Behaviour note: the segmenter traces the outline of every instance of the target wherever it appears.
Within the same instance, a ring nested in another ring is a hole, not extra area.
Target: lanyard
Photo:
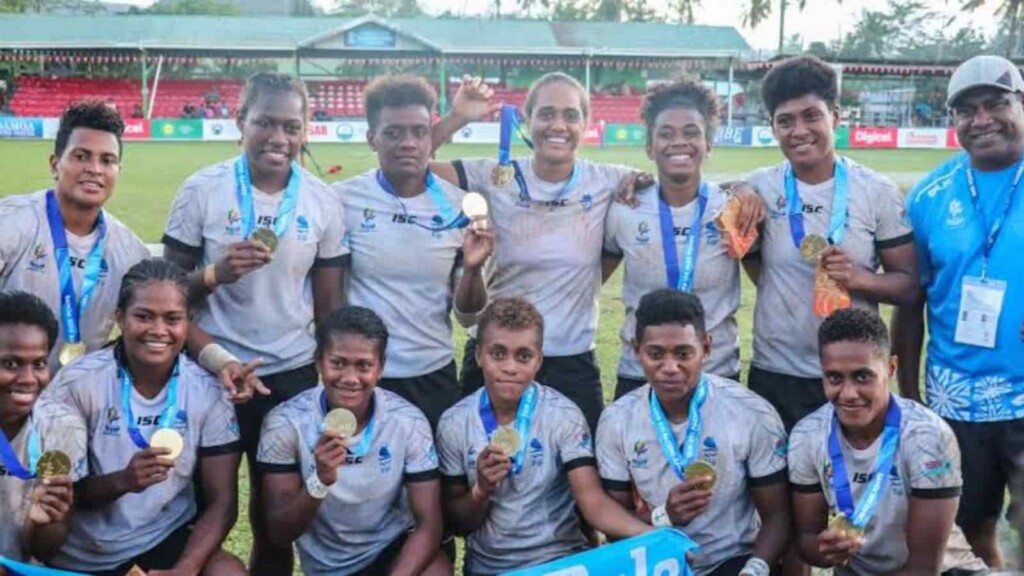
[[[875,470],[867,486],[859,504],[855,504],[851,489],[845,462],[840,443],[840,428],[838,417],[834,414],[829,437],[829,451],[833,469],[833,480],[837,506],[855,527],[863,530],[875,514],[894,463],[899,441],[901,417],[901,410],[895,397],[890,395],[885,421],[882,444],[877,459]]]
[[[580,176],[580,172],[578,164],[574,163],[571,175],[559,191],[555,198],[552,202],[557,202],[565,198],[579,184]],[[535,202],[530,195],[526,179],[518,162],[512,161],[511,163],[515,172],[515,179],[520,192],[520,200],[527,202]]]
[[[506,166],[510,165],[511,155],[512,132],[515,131],[522,140],[526,143],[529,148],[533,149],[533,142],[525,132],[522,125],[523,121],[516,106],[508,104],[502,104],[500,118],[499,149],[499,154],[498,159],[500,165]]]
[[[840,157],[835,159],[834,174],[834,191],[828,233],[827,237],[831,245],[840,245],[844,239],[846,223],[848,215],[849,193],[850,192],[848,170],[845,159]],[[803,216],[803,203],[799,196],[794,172],[791,165],[787,165],[784,178],[791,235],[795,247],[799,249],[805,235]]]
[[[235,160],[234,165],[236,188],[236,197],[239,207],[244,237],[249,238],[256,226],[256,222],[249,165],[244,153]],[[291,166],[291,171],[287,185],[277,210],[272,229],[279,239],[283,239],[285,233],[290,225],[295,212],[300,184],[300,166],[293,160]]]
[[[133,414],[131,403],[132,380],[125,366],[121,366],[119,370],[120,374],[122,411],[124,412],[127,422],[127,429],[130,437],[137,447],[144,450],[150,447],[148,440],[141,433]],[[177,399],[179,376],[182,361],[180,355],[173,369],[171,377],[167,385],[167,396],[165,407],[162,411],[157,424],[159,428],[172,428],[177,414]]]
[[[87,258],[83,275],[81,298],[76,297],[68,244],[65,228],[54,191],[49,189],[46,196],[46,212],[54,249],[54,254],[58,271],[61,299],[60,308],[64,341],[72,344],[80,342],[82,338],[80,322],[88,306],[99,280],[102,264],[106,233],[106,226],[102,210],[99,214],[97,221],[97,238]]]
[[[364,428],[360,442],[355,446],[346,448],[352,456],[359,457],[363,456],[368,452],[372,442],[375,425],[374,408],[375,410],[374,398],[371,398],[370,415]],[[322,417],[326,417],[329,409],[325,390],[321,390],[320,402]]]
[[[8,473],[22,480],[29,480],[36,477],[36,466],[40,456],[40,442],[37,430],[34,423],[34,416],[30,414],[27,421],[28,431],[28,444],[27,448],[29,464],[27,468],[22,465],[5,435],[0,431],[0,459]]]
[[[671,208],[662,198],[659,184],[658,191],[658,198],[660,229],[667,282],[669,287],[684,292],[692,292],[700,240],[702,222],[708,202],[708,188],[706,183],[702,183],[697,194],[698,206],[685,241],[684,255],[681,271],[675,240],[675,231]]]
[[[682,450],[677,446],[676,438],[655,394],[652,388],[649,394],[650,411],[653,425],[664,455],[679,479],[685,481],[685,467],[696,458],[698,449],[702,425],[702,417],[700,411],[708,396],[710,388],[706,374],[702,374],[691,399],[688,411],[688,417]]]
[[[1006,219],[1012,208],[1012,201],[1024,173],[1024,159],[1019,164],[1002,210],[990,227],[983,247],[982,278],[986,277],[989,257],[1002,229]],[[980,224],[983,219],[983,215],[978,205],[978,192],[973,169],[968,167],[966,171],[969,191],[976,216]]]
[[[522,468],[528,443],[527,439],[537,403],[537,384],[531,384],[524,393],[520,400],[514,425],[520,439],[520,448],[513,458],[513,475],[519,474]],[[479,414],[485,430],[488,441],[497,428],[497,421],[486,388],[481,390],[479,405]]]
[[[425,176],[425,189],[429,197],[440,213],[432,219],[431,224],[422,224],[413,218],[409,218],[407,208],[397,191],[382,171],[378,169],[376,173],[377,184],[396,200],[399,204],[407,221],[421,228],[434,232],[463,228],[469,225],[470,221],[465,214],[455,211],[448,199],[436,176],[428,169]]]

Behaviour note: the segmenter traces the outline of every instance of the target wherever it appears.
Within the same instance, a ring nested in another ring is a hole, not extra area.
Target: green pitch
[[[124,149],[121,179],[109,209],[147,242],[158,243],[172,198],[185,178],[200,168],[238,154],[238,148],[230,143],[155,143],[127,142]],[[0,197],[40,189],[51,185],[47,160],[53,142],[0,140],[0,173],[5,175],[0,185]],[[892,177],[905,188],[949,157],[953,152],[941,150],[852,150],[844,152],[851,158]],[[619,346],[617,333],[622,321],[621,278],[617,273],[601,291],[601,315],[597,340],[597,353],[601,369],[606,400],[610,400],[614,389]],[[711,179],[733,178],[751,170],[778,162],[782,157],[777,149],[756,149],[718,148],[713,151],[706,171]],[[342,172],[325,177],[328,182],[350,177],[376,166],[375,154],[364,144],[333,145],[317,144],[312,147],[316,160],[325,171],[329,165],[342,165]],[[610,148],[584,148],[582,155],[592,161],[631,165],[652,172],[653,166],[641,148],[614,147]],[[242,478],[240,484],[240,518],[225,546],[246,560],[251,542],[246,506],[248,491],[248,478]],[[744,368],[750,360],[754,290],[746,281],[738,319],[741,336],[741,354]],[[495,146],[471,145],[453,145],[442,149],[438,157],[446,159],[495,155]],[[460,359],[464,335],[457,335],[457,349]]]

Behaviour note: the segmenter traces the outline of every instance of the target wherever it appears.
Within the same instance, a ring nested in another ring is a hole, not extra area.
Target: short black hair
[[[309,103],[308,92],[305,84],[302,80],[288,74],[269,72],[257,72],[248,78],[243,88],[237,113],[238,119],[245,121],[249,112],[262,94],[285,93],[294,93],[300,96],[303,120],[304,124],[308,119]]]
[[[421,77],[405,74],[403,75],[389,75],[381,76],[371,81],[364,91],[364,105],[369,131],[373,132],[376,128],[381,112],[385,108],[396,108],[410,106],[422,106],[426,108],[429,114],[433,114],[437,100],[437,95],[433,87]]]
[[[162,258],[150,258],[139,261],[128,270],[122,278],[117,301],[117,310],[122,313],[126,312],[136,295],[137,289],[154,282],[171,282],[176,286],[183,296],[187,307],[191,304],[189,294],[189,282],[186,272],[172,261]]]
[[[332,312],[324,321],[317,324],[315,335],[316,343],[315,358],[319,359],[322,355],[333,337],[343,334],[352,334],[361,336],[377,344],[378,358],[383,362],[389,338],[389,332],[384,322],[378,314],[372,310],[363,306],[346,305]]]
[[[761,83],[761,95],[770,117],[774,118],[775,111],[783,102],[809,95],[814,95],[822,99],[831,110],[838,104],[838,83],[836,71],[825,62],[815,56],[800,56],[785,60],[777,64],[766,74]]]
[[[542,346],[544,335],[544,319],[534,305],[522,297],[500,297],[492,300],[478,317],[477,326],[477,338],[483,340],[487,330],[492,324],[500,328],[512,331],[532,330],[536,332],[538,341]]]
[[[709,142],[713,140],[720,114],[720,106],[717,96],[710,88],[695,79],[684,79],[673,83],[658,85],[647,92],[641,105],[640,116],[647,128],[647,142],[651,143],[656,120],[659,114],[668,109],[680,108],[696,110],[704,117],[706,134]]]
[[[107,103],[97,100],[84,100],[71,105],[61,116],[54,146],[54,156],[61,157],[66,149],[72,132],[77,128],[86,128],[109,132],[116,137],[118,144],[118,154],[121,155],[122,147],[122,138],[124,131],[124,122],[117,110]]]
[[[58,321],[53,311],[45,302],[35,295],[22,291],[6,291],[0,293],[0,326],[19,325],[26,325],[36,327],[44,331],[47,336],[47,350],[52,350],[57,340],[59,328]]]
[[[703,338],[706,334],[704,308],[699,298],[689,293],[663,288],[645,294],[641,299],[635,315],[636,319],[635,336],[637,342],[641,342],[645,331],[647,327],[674,324],[693,327],[698,337]]]
[[[874,344],[883,355],[887,357],[890,353],[890,340],[888,331],[884,322],[876,312],[869,310],[857,308],[838,309],[825,319],[819,328],[818,333],[819,351],[823,350],[827,345],[838,342],[861,342]]]

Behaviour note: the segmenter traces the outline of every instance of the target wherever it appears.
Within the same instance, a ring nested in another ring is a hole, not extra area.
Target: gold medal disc
[[[816,234],[811,234],[804,237],[800,245],[800,253],[802,258],[806,261],[811,262],[815,262],[818,258],[828,247],[828,241],[823,237]]]
[[[511,183],[515,176],[515,169],[510,165],[505,165],[499,164],[492,169],[491,182],[497,187],[502,188]]]
[[[519,451],[521,441],[519,433],[513,427],[499,427],[492,435],[491,440],[491,444],[503,452],[509,457]]]
[[[57,476],[68,475],[71,470],[71,461],[68,455],[63,452],[57,451],[46,451],[40,457],[36,465],[36,473],[39,478],[43,479]]]
[[[863,530],[853,525],[844,513],[841,512],[831,515],[827,530],[841,533],[845,537],[863,535]]]
[[[348,439],[355,434],[358,426],[356,416],[350,411],[344,408],[335,408],[326,415],[324,421],[324,428],[329,431],[340,434]]]
[[[480,193],[474,192],[469,192],[463,197],[462,206],[463,211],[469,219],[485,218],[488,214],[488,207],[486,199]]]
[[[706,477],[710,478],[706,485],[706,489],[714,486],[717,478],[717,474],[714,467],[707,462],[700,460],[696,460],[685,467],[684,471],[684,475],[686,479],[697,477]]]
[[[166,448],[170,450],[170,454],[164,456],[170,460],[174,460],[182,453],[184,446],[184,440],[180,433],[173,429],[167,428],[161,428],[154,433],[150,439],[149,443],[152,448]]]
[[[76,359],[82,356],[86,353],[86,345],[82,342],[78,342],[76,343],[64,343],[61,347],[58,358],[61,366],[66,366]]]
[[[273,230],[266,228],[259,228],[254,231],[250,237],[251,240],[257,241],[267,246],[271,253],[275,252],[278,245],[278,237]]]

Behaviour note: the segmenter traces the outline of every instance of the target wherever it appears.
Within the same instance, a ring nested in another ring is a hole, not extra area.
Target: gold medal
[[[491,180],[496,187],[502,188],[511,183],[515,176],[515,169],[510,165],[499,164],[492,169]]]
[[[180,434],[176,430],[168,428],[160,428],[151,437],[149,443],[152,448],[166,448],[170,450],[170,454],[164,456],[170,460],[174,460],[182,453],[184,446],[184,440]]]
[[[71,461],[68,455],[63,452],[57,451],[46,451],[40,457],[36,465],[36,474],[40,479],[44,479],[56,476],[68,475],[71,470]]]
[[[815,234],[810,234],[805,236],[800,245],[800,253],[802,258],[806,261],[811,262],[815,262],[821,254],[828,246],[827,240],[822,236]]]
[[[344,408],[335,408],[326,415],[324,421],[324,426],[325,430],[340,434],[347,438],[352,437],[356,432],[358,426],[356,416],[350,411]]]
[[[863,536],[864,530],[853,525],[844,513],[838,512],[830,516],[830,520],[828,526],[828,530],[840,533],[844,537],[850,537]]]
[[[87,350],[86,346],[83,342],[71,343],[66,342],[60,347],[59,358],[60,366],[66,366],[76,359],[84,355]]]
[[[275,252],[279,240],[274,231],[268,228],[258,228],[251,234],[250,239],[262,243],[269,249],[271,253]]]
[[[505,455],[510,456],[518,452],[521,442],[519,433],[513,427],[500,427],[491,435],[491,444],[495,447],[502,451]]]
[[[137,565],[133,565],[131,569],[127,572],[125,576],[147,576],[145,571],[144,571]]]
[[[487,218],[488,212],[488,207],[487,202],[483,195],[475,192],[469,192],[463,197],[462,208],[463,213],[470,219],[470,228],[475,231],[485,230],[488,226],[488,222]]]
[[[701,460],[697,460],[687,465],[684,470],[684,475],[686,479],[698,477],[706,477],[711,478],[704,487],[709,489],[714,486],[717,478],[717,474],[714,468],[710,463]]]

